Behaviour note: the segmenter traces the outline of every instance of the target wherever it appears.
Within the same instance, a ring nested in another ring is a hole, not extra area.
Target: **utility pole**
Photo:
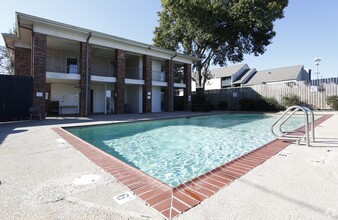
[[[313,64],[317,66],[316,69],[318,71],[316,71],[318,86],[319,84],[319,73],[320,75],[319,69],[319,65],[321,61],[321,58],[319,57],[315,57],[313,61],[315,63]]]

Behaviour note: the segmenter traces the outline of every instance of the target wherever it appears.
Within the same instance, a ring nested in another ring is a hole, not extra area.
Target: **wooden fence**
[[[33,78],[29,76],[0,75],[0,122],[5,121],[20,120],[29,119],[29,108],[32,104]]]
[[[283,106],[283,97],[288,94],[292,94],[296,95],[300,98],[303,103],[305,103],[313,109],[326,110],[331,108],[326,101],[326,96],[338,95],[338,78],[329,78],[327,79],[313,80],[309,82],[307,81],[302,81],[286,82],[266,84],[256,85],[249,87],[232,88],[228,88],[216,90],[208,90],[204,91],[205,96],[207,101],[209,101],[213,106],[217,107],[219,102],[224,101],[228,103],[228,109],[233,110],[240,110],[240,100],[244,98],[256,99],[260,97],[273,97]]]

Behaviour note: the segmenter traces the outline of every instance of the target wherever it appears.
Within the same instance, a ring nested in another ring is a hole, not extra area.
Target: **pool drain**
[[[91,184],[98,181],[100,178],[100,176],[98,175],[91,174],[87,175],[83,175],[74,179],[73,182],[73,184],[78,185],[84,185]]]

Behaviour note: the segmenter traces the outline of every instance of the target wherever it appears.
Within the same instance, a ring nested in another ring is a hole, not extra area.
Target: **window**
[[[221,87],[223,88],[227,87],[231,87],[231,77],[223,77],[221,80]]]
[[[109,66],[109,76],[116,76],[115,71],[115,62],[114,61],[110,61]]]
[[[67,60],[67,73],[78,73],[77,64],[77,59],[69,58]]]

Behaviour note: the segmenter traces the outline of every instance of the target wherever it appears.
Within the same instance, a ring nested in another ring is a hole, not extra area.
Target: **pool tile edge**
[[[125,163],[106,153],[59,127],[51,128],[51,129],[91,161],[113,176],[115,179],[134,193],[148,205],[158,211],[164,218],[172,218],[192,208],[213,195],[239,178],[263,163],[290,145],[293,142],[276,139],[236,159],[203,174],[173,188]],[[316,119],[314,125],[316,126],[333,116],[328,114]],[[129,182],[136,179],[137,183],[131,184]],[[295,131],[302,131],[301,127]],[[118,168],[113,169],[114,165]],[[131,179],[128,181],[129,175]]]

